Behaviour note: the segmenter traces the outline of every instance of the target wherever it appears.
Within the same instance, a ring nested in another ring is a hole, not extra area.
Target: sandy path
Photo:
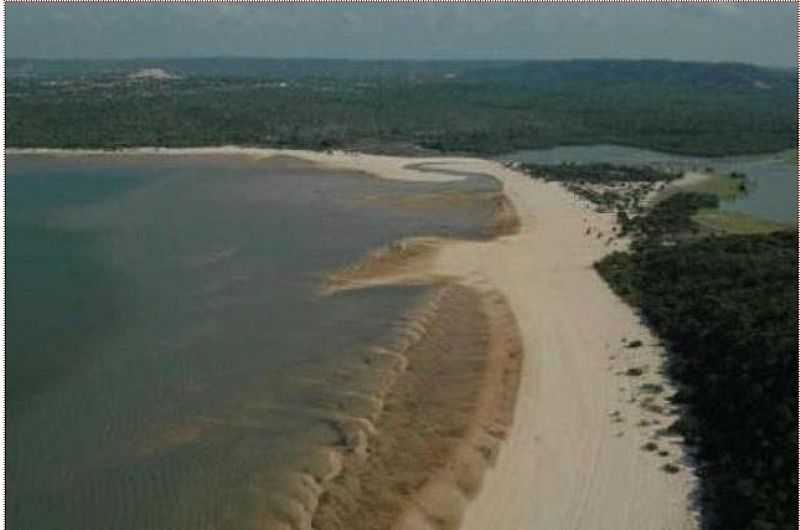
[[[125,153],[194,154],[241,154],[263,157],[281,154],[295,156],[336,168],[366,171],[382,177],[412,180],[450,180],[454,177],[421,172],[405,167],[411,163],[436,162],[439,169],[489,173],[500,179],[521,220],[520,233],[488,242],[461,242],[444,245],[433,263],[435,272],[461,276],[466,284],[501,291],[517,318],[525,353],[514,424],[494,468],[488,472],[478,497],[468,505],[462,526],[463,530],[686,530],[698,527],[688,505],[693,479],[684,466],[674,475],[660,469],[661,465],[681,459],[682,449],[677,443],[659,439],[654,441],[670,454],[663,457],[640,448],[653,438],[654,426],[638,426],[639,421],[659,421],[662,428],[673,420],[641,409],[636,391],[643,382],[665,384],[657,373],[661,353],[647,329],[639,322],[632,309],[619,300],[590,266],[610,250],[604,243],[612,228],[613,216],[594,213],[557,184],[533,180],[490,161],[448,158],[418,160],[397,157],[231,148],[226,147],[188,150],[139,149]],[[635,349],[624,348],[622,338],[643,340],[645,347]],[[643,377],[618,375],[631,367],[644,367]]]

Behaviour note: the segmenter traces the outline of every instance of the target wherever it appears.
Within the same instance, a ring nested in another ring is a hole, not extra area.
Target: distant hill
[[[795,83],[796,75],[788,70],[773,69],[738,63],[715,63],[681,62],[658,60],[570,60],[566,61],[535,61],[509,65],[494,65],[487,67],[477,67],[466,72],[464,78],[479,81],[500,81],[531,85],[555,85],[565,83],[651,83],[686,86],[765,89],[784,88]]]
[[[526,85],[549,86],[567,83],[654,83],[665,85],[770,89],[795,85],[795,72],[736,63],[708,63],[655,60],[577,60],[555,61],[443,61],[304,59],[222,58],[98,60],[50,60],[14,58],[7,60],[7,76],[11,78],[30,78],[111,77],[126,76],[145,69],[157,69],[181,77],[265,78],[295,80],[306,78],[369,79],[381,78],[431,80],[437,79],[488,82],[507,82]]]
[[[7,59],[7,73],[8,77],[46,78],[123,76],[142,69],[159,69],[184,77],[265,78],[288,80],[297,80],[306,78],[363,79],[387,78],[398,79],[432,78],[449,79],[462,76],[471,69],[487,69],[498,66],[513,66],[520,62],[464,61],[363,60],[318,59],[219,58],[169,59],[83,60]]]

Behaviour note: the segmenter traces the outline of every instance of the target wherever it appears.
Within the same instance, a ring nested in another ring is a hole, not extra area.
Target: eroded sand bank
[[[262,157],[289,155],[334,168],[364,171],[386,179],[450,181],[454,176],[414,170],[409,164],[434,163],[442,170],[489,173],[501,181],[521,224],[518,233],[490,241],[448,242],[421,261],[419,273],[456,279],[461,285],[485,292],[497,292],[515,315],[524,352],[512,427],[476,498],[467,505],[461,527],[468,530],[648,530],[684,530],[698,527],[689,498],[694,486],[690,470],[680,463],[684,457],[679,441],[654,435],[673,420],[664,414],[664,397],[671,391],[659,373],[662,351],[631,309],[616,297],[592,268],[592,263],[623,242],[607,246],[605,236],[612,234],[613,216],[594,212],[557,184],[535,180],[490,161],[462,158],[413,159],[340,153],[223,148],[183,150],[138,149],[125,154],[233,154]],[[444,502],[436,495],[445,495],[449,504],[458,505],[461,492],[452,490],[427,492],[397,521],[400,528],[434,528],[446,523],[426,515],[425,503]],[[642,384],[661,385],[666,390],[653,396],[645,394]],[[641,348],[627,348],[623,340],[644,342]],[[667,463],[677,463],[677,472],[669,473],[661,468]],[[658,450],[642,450],[648,442],[658,445]]]

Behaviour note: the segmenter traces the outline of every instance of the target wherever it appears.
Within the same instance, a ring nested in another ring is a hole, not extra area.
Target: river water
[[[290,159],[267,162],[231,157],[44,157],[12,156],[7,161],[7,348],[6,515],[9,528],[34,530],[215,529],[259,528],[266,520],[288,520],[296,500],[298,473],[327,474],[326,450],[339,442],[334,419],[340,414],[358,414],[377,381],[363,360],[368,347],[390,341],[400,320],[427,292],[421,287],[377,288],[325,297],[317,293],[325,274],[399,238],[420,235],[479,237],[492,217],[493,203],[476,198],[497,189],[496,182],[476,177],[449,184],[401,183],[344,172],[331,173]],[[450,193],[475,194],[476,201],[442,201],[441,207],[421,209],[401,206],[411,196]]]

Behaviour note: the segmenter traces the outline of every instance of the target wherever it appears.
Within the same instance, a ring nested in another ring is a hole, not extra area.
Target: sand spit
[[[560,185],[532,179],[492,161],[464,158],[413,159],[340,153],[227,148],[175,150],[125,150],[122,154],[242,155],[264,158],[281,154],[305,159],[331,168],[364,171],[383,178],[446,181],[457,177],[407,167],[412,163],[434,163],[450,172],[489,173],[500,180],[519,220],[518,233],[488,241],[450,242],[438,248],[425,273],[458,278],[459,283],[480,293],[495,292],[505,300],[516,319],[524,353],[514,414],[514,422],[474,501],[467,503],[461,527],[467,530],[687,530],[699,527],[689,499],[695,485],[679,439],[657,438],[657,430],[673,421],[663,399],[673,391],[660,374],[663,351],[632,309],[616,297],[593,269],[591,264],[623,242],[607,246],[598,233],[611,234],[615,216],[594,212]],[[464,498],[434,486],[438,480],[431,480],[425,495],[397,520],[398,527],[423,529],[457,523],[458,517],[432,514],[425,508],[436,505],[459,508]],[[644,396],[644,384],[663,386],[660,394]],[[643,347],[629,349],[623,341],[642,340]],[[661,469],[667,463],[677,464],[675,473]],[[643,449],[651,442],[659,445],[657,452]],[[36,150],[49,154],[65,154],[46,150]]]
[[[420,237],[397,241],[388,246],[374,250],[362,259],[355,263],[332,273],[323,282],[321,294],[329,295],[344,291],[396,284],[412,285],[417,284],[431,284],[443,281],[445,277],[427,273],[431,268],[432,261],[444,242],[440,238]]]
[[[387,246],[374,250],[357,262],[332,273],[324,280],[320,294],[328,295],[343,291],[395,284],[414,285],[430,285],[458,279],[444,270],[433,271],[433,263],[441,248],[453,241],[436,237],[416,237],[397,241]],[[491,194],[491,199],[494,203],[494,212],[490,221],[484,229],[484,234],[491,238],[516,234],[520,228],[519,218],[513,205],[503,194]]]
[[[649,205],[663,200],[677,193],[685,191],[691,191],[691,188],[699,185],[713,178],[715,174],[695,171],[687,171],[679,178],[670,182],[660,189],[654,190],[650,193],[644,201],[645,205]]]
[[[693,171],[689,171],[684,173],[681,178],[672,181],[668,187],[668,189],[677,189],[689,187],[697,185],[707,181],[714,177],[714,173],[705,173]]]

